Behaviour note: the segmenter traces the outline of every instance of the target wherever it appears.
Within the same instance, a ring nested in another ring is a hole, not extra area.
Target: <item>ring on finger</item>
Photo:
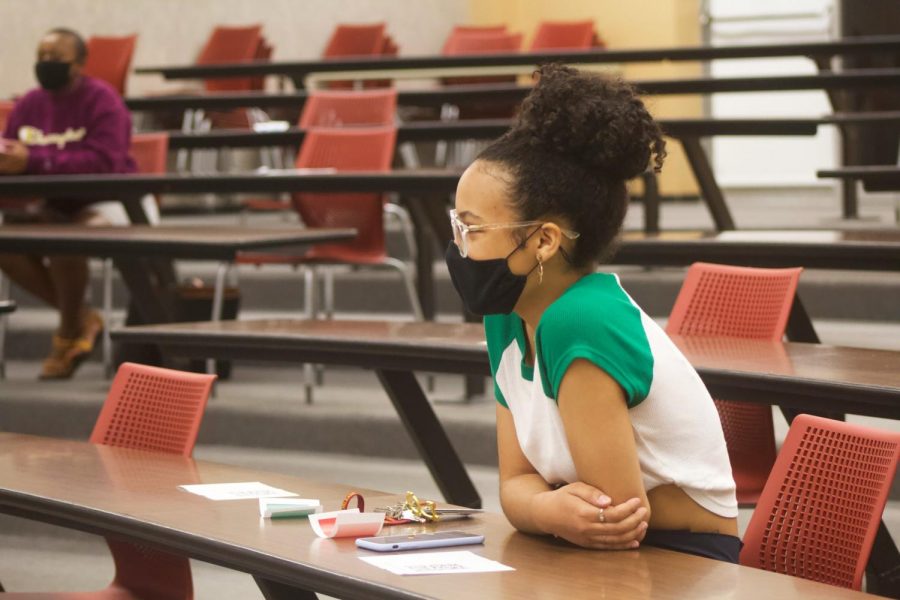
[[[600,508],[598,514],[598,521],[601,523],[605,523],[606,520],[603,508]]]

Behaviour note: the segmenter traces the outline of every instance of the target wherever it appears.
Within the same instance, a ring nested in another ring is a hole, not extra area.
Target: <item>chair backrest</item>
[[[442,47],[441,54],[447,55],[449,50],[454,44],[457,36],[478,33],[502,33],[507,31],[506,25],[479,26],[461,25],[455,25],[447,37]]]
[[[794,419],[744,536],[740,560],[741,564],[849,588],[859,589],[900,455],[900,432],[887,432],[859,425],[807,415],[799,415]]]
[[[531,51],[561,49],[590,49],[595,39],[594,21],[589,20],[584,21],[564,22],[545,21],[540,23],[531,45]]]
[[[337,24],[322,54],[322,58],[379,55],[384,51],[385,23],[355,25],[343,24]]]
[[[195,63],[199,65],[207,65],[221,63],[247,62],[256,59],[262,39],[261,31],[262,25],[250,25],[248,26],[219,26],[215,27]],[[248,91],[252,89],[254,79],[250,78],[232,78],[228,79],[208,79],[204,81],[205,89],[213,92],[228,91]]]
[[[316,91],[311,92],[302,110],[298,126],[305,129],[313,127],[333,127],[379,125],[394,125],[396,121],[397,99],[396,88],[354,91],[340,90]]]
[[[254,58],[255,61],[270,62],[274,51],[274,46],[268,43],[264,37],[260,37],[259,43]],[[265,76],[258,76],[260,77],[255,77],[250,80],[250,90],[255,91],[264,91],[265,87]]]
[[[671,313],[666,329],[668,334],[722,336],[761,339],[782,339],[802,268],[769,269],[731,266],[697,262],[691,265]]]
[[[0,101],[0,136],[5,129],[8,118],[14,107],[15,103],[12,101]]]
[[[107,82],[124,97],[126,84],[137,39],[137,33],[132,35],[119,37],[91,36],[86,42],[88,54],[83,72],[87,75]]]
[[[90,438],[91,443],[172,453],[184,456],[191,456],[204,411],[215,375],[190,373],[131,363],[123,363],[118,370]]]
[[[472,32],[456,34],[453,40],[444,46],[444,55],[483,54],[516,52],[521,50],[523,34],[501,31],[499,32]]]
[[[131,139],[130,154],[135,161],[139,173],[154,174],[167,172],[167,160],[169,140],[168,134],[163,132],[146,133],[134,134]]]
[[[339,171],[371,171],[382,172],[390,170],[396,142],[396,128],[392,126],[337,129],[311,128],[307,132],[296,161],[297,168],[313,168],[332,167]],[[353,242],[339,244],[341,248],[372,257],[383,256],[385,252],[383,216],[383,196],[379,194],[305,194],[292,195],[294,205],[307,227],[351,227],[357,229],[358,234]],[[315,249],[330,247],[324,244]]]
[[[215,375],[198,374],[124,362],[119,368],[90,438],[91,443],[191,456]],[[106,539],[117,569],[113,586],[128,590],[136,597],[158,598],[162,600],[189,600],[194,597],[189,559],[141,545],[114,539]]]

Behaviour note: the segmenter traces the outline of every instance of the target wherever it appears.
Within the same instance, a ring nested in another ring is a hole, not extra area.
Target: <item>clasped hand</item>
[[[637,548],[645,536],[648,526],[648,511],[639,498],[633,498],[614,506],[611,499],[599,489],[582,482],[576,482],[536,496],[533,505],[536,521],[542,530],[580,546],[593,549],[620,550]]]
[[[27,168],[29,153],[28,147],[16,140],[0,139],[0,174],[13,175],[23,173]]]

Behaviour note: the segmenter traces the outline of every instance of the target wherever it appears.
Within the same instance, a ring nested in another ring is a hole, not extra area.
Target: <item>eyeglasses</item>
[[[454,237],[454,241],[459,249],[460,255],[465,258],[468,253],[468,234],[471,232],[505,229],[511,229],[539,225],[543,225],[545,221],[527,221],[507,223],[498,223],[469,225],[461,221],[455,209],[451,209],[449,213],[450,222]],[[571,230],[561,229],[562,233],[570,240],[574,240],[578,238],[580,234]]]

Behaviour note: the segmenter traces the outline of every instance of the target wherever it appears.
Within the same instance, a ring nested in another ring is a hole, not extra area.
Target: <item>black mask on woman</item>
[[[505,258],[477,260],[461,256],[459,249],[453,241],[449,243],[445,256],[452,282],[468,311],[477,315],[506,314],[511,313],[523,290],[528,276],[538,265],[522,276],[515,274],[510,271],[507,261],[514,253],[521,249],[530,237],[541,228],[539,227],[530,234],[511,252]]]
[[[44,60],[38,61],[35,65],[35,71],[36,77],[42,88],[52,92],[60,90],[67,85],[70,79],[70,71],[72,63],[68,62]]]

